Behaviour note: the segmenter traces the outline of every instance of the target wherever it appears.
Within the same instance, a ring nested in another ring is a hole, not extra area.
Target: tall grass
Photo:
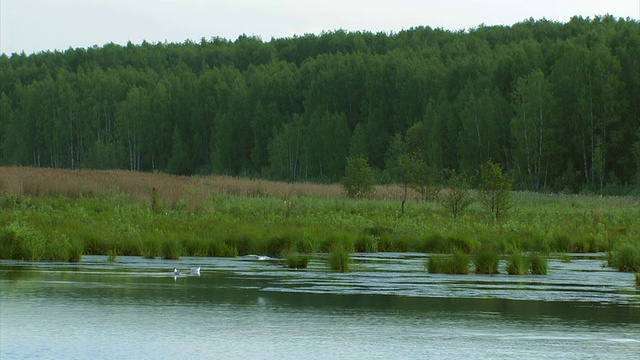
[[[344,272],[349,272],[349,265],[350,261],[349,252],[344,248],[340,246],[335,246],[329,255],[329,259],[328,260],[330,269],[335,271]]]
[[[474,258],[475,272],[478,274],[489,274],[487,275],[497,274],[499,265],[500,257],[498,253],[489,249],[484,249],[477,253]]]
[[[514,253],[508,258],[507,263],[506,270],[509,275],[527,275],[529,268],[529,262],[527,258],[523,256],[519,253]]]

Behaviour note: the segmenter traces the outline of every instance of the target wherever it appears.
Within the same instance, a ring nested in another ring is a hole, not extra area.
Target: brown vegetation
[[[154,188],[156,189],[160,203],[173,208],[180,199],[190,200],[204,199],[211,194],[247,196],[273,196],[285,198],[299,196],[331,197],[344,198],[343,188],[337,184],[297,183],[290,183],[225,176],[198,176],[190,177],[156,173],[135,172],[124,170],[76,170],[26,167],[0,167],[0,191],[22,196],[65,196],[70,197],[95,196],[108,192],[123,193],[143,201],[151,200]],[[375,199],[401,199],[403,189],[394,185],[377,185]],[[412,197],[419,198],[417,193]]]

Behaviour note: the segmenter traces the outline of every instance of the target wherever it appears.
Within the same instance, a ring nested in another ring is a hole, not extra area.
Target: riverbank
[[[472,204],[461,219],[454,219],[438,201],[428,202],[410,199],[405,206],[406,214],[400,217],[400,187],[377,187],[377,198],[358,200],[344,198],[338,185],[291,184],[224,177],[184,177],[123,171],[78,171],[24,168],[0,168],[0,258],[72,260],[83,254],[105,255],[109,254],[172,258],[183,256],[234,256],[250,254],[280,255],[291,252],[304,253],[329,252],[337,246],[349,252],[370,252],[477,253],[486,249],[502,255],[517,253],[569,253],[610,252],[610,264],[626,271],[638,271],[640,262],[640,205],[638,197],[575,196],[513,192],[514,211],[504,220],[495,221],[479,203]],[[619,266],[621,261],[630,262],[629,268]]]

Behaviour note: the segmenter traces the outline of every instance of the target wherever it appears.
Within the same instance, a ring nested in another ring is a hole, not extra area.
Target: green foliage
[[[443,256],[437,255],[433,255],[428,258],[426,266],[428,272],[431,273],[435,274],[440,273],[448,273],[446,260]]]
[[[626,242],[616,244],[612,250],[607,255],[609,266],[616,268],[618,271],[631,272],[636,272],[640,271],[640,244],[637,244]]]
[[[296,252],[290,252],[285,255],[286,264],[288,268],[297,269],[302,269],[307,268],[308,264],[309,258],[308,256],[302,255]]]
[[[163,241],[162,248],[162,258],[170,260],[177,260],[180,258],[182,251],[182,247],[181,242],[174,238],[168,238]]]
[[[441,201],[443,207],[452,215],[455,220],[462,216],[465,210],[474,202],[469,187],[467,178],[463,175],[455,172],[457,171],[449,169],[449,177],[446,183],[447,187]]]
[[[483,249],[474,256],[475,271],[478,274],[488,274],[490,275],[499,273],[498,269],[500,257],[498,252],[490,249]]]
[[[108,262],[113,263],[117,262],[117,251],[116,249],[112,249],[107,252],[108,260]]]
[[[459,274],[468,274],[469,256],[459,251],[455,251],[453,254],[445,256],[437,255],[433,255],[428,258],[426,266],[429,273]]]
[[[346,249],[341,246],[335,246],[329,255],[329,265],[330,269],[335,271],[342,272],[349,272],[349,266],[350,260],[349,253]]]
[[[354,158],[348,157],[346,163],[345,175],[341,183],[348,198],[369,198],[375,193],[373,172],[366,159],[362,157],[358,157]]]
[[[509,275],[526,275],[528,272],[530,263],[527,258],[523,256],[519,253],[514,253],[507,259],[507,263],[506,270]]]
[[[536,275],[546,275],[547,273],[547,258],[540,255],[534,255],[530,257],[530,270],[531,274]]]
[[[511,198],[512,180],[509,176],[504,173],[500,164],[496,164],[488,160],[480,166],[480,182],[478,189],[480,200],[490,211],[496,220],[503,218],[513,206]]]

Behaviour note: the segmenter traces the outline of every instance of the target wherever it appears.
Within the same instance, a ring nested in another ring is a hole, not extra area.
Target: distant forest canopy
[[[591,19],[576,17],[565,23],[531,19],[511,26],[485,26],[457,32],[421,27],[390,34],[338,31],[265,41],[244,35],[233,41],[217,38],[198,42],[115,45],[24,55],[0,56],[0,164],[58,168],[125,169],[183,174],[230,174],[289,181],[337,181],[343,176],[348,156],[366,156],[381,183],[397,181],[393,162],[402,152],[416,152],[436,175],[453,168],[459,173],[475,174],[480,164],[492,159],[513,175],[517,189],[564,191],[636,189],[640,186],[640,22],[604,16]]]

